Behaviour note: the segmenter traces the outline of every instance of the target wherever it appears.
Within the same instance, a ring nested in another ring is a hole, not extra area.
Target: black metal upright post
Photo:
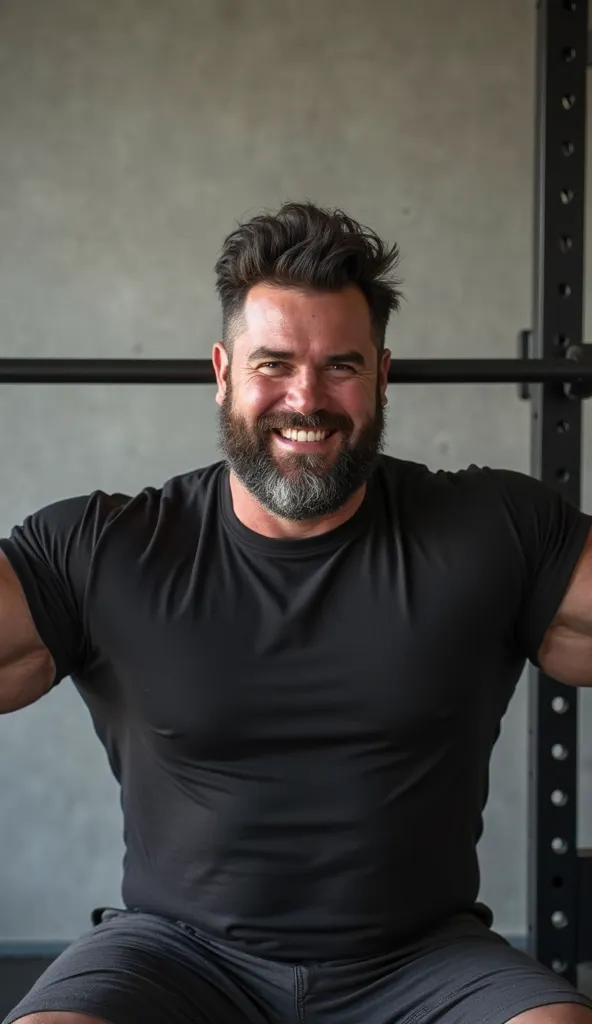
[[[537,41],[534,293],[532,353],[533,357],[559,357],[582,341],[586,141],[586,85],[588,29],[588,0],[537,0]],[[536,670],[531,677],[529,737],[529,884],[528,905],[530,949],[536,958],[575,983],[578,963],[577,747],[578,717],[577,690],[558,683]],[[558,490],[576,505],[580,503],[581,457],[581,403],[569,397],[567,388],[556,381],[532,386],[532,474]]]

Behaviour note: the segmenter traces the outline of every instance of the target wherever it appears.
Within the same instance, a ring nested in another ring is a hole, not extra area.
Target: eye
[[[275,375],[285,369],[285,365],[278,361],[267,361],[257,367],[258,371],[266,373],[268,375]]]
[[[328,365],[329,370],[337,373],[346,375],[355,372],[355,368],[352,365],[343,363],[336,363]]]

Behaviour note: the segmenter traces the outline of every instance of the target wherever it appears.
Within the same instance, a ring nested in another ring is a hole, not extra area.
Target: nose
[[[323,406],[323,386],[318,374],[312,369],[303,369],[290,378],[285,397],[285,401],[288,408],[303,415],[311,415]]]

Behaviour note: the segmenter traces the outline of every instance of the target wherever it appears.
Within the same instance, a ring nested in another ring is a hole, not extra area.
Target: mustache
[[[354,428],[352,420],[344,414],[333,414],[320,411],[314,414],[306,415],[291,413],[265,415],[259,418],[257,425],[261,432],[286,429],[340,431],[345,434],[352,433]]]

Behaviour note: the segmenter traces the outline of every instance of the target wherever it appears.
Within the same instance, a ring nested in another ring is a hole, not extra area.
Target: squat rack
[[[588,61],[588,0],[537,0],[534,251],[532,330],[519,332],[517,359],[393,360],[390,383],[518,383],[521,397],[532,401],[531,474],[565,495],[574,505],[580,505],[582,399],[592,395],[592,347],[582,342],[586,150],[586,73]],[[530,690],[529,723],[529,859],[528,909],[530,950],[536,958],[576,984],[578,965],[592,959],[592,851],[577,850],[578,692],[533,669]],[[210,361],[179,359],[32,359],[0,359],[0,383],[113,384],[191,384],[214,383]]]
[[[537,25],[534,254],[532,333],[521,334],[522,354],[542,358],[567,358],[575,350],[585,362],[591,347],[582,344],[584,297],[584,262],[588,0],[543,0],[537,10]],[[528,905],[530,949],[538,959],[577,984],[577,965],[592,959],[592,858],[577,850],[578,716],[578,690],[561,685],[533,668],[529,698],[529,852]],[[531,474],[559,490],[574,504],[580,505],[582,406],[575,398],[591,394],[585,383],[559,387],[550,382],[529,389],[532,408]]]

